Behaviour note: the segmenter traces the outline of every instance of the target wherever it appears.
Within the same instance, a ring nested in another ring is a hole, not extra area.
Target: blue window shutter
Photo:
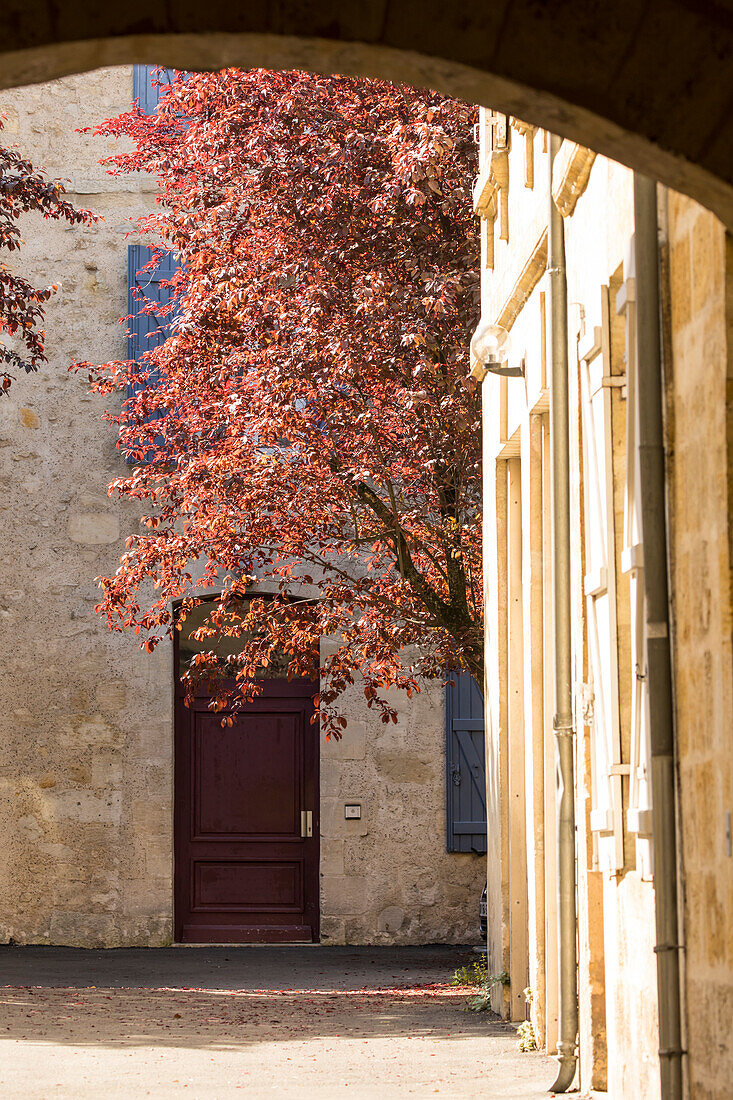
[[[151,65],[134,65],[133,70],[133,99],[137,100],[142,114],[147,115],[153,115],[157,109],[163,88],[159,87],[157,83],[166,84],[172,84],[176,69],[161,69],[157,66]]]
[[[483,697],[473,677],[467,672],[452,671],[446,691],[446,757],[447,851],[483,853],[487,852],[484,721],[484,704]]]
[[[170,317],[142,312],[146,299],[160,306],[170,301],[172,292],[170,287],[163,284],[172,278],[175,271],[180,265],[173,252],[162,252],[157,267],[152,270],[143,270],[156,251],[147,245],[133,244],[128,246],[128,311],[130,315],[127,340],[127,358],[140,364],[141,373],[150,371],[149,365],[143,358],[143,353],[163,343],[170,334]],[[156,372],[152,371],[149,376],[137,382],[127,383],[127,397],[131,398],[144,387],[156,386]],[[125,460],[131,464],[138,461],[128,454]]]

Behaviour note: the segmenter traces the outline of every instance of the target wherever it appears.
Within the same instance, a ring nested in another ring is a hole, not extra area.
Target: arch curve
[[[575,140],[683,191],[714,211],[729,227],[733,225],[733,5],[727,0],[620,0],[612,7],[596,2],[576,6],[552,0],[539,4],[530,0],[424,0],[418,11],[412,0],[384,0],[366,5],[357,0],[283,0],[272,2],[190,4],[183,0],[155,6],[147,0],[129,0],[125,5],[93,7],[77,0],[8,0],[0,17],[0,87],[18,86],[108,65],[145,62],[181,68],[266,67],[373,76],[424,86],[501,110]]]

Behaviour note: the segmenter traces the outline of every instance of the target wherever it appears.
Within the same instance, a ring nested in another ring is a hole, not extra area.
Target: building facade
[[[483,313],[510,334],[506,361],[515,374],[484,376],[489,971],[509,973],[509,987],[497,987],[497,1005],[510,1019],[530,1018],[539,1046],[556,1047],[559,1009],[555,743],[550,287],[547,273],[549,202],[563,215],[567,262],[571,492],[570,531],[580,1082],[619,1097],[659,1094],[655,857],[639,471],[633,178],[629,170],[564,141],[550,174],[550,141],[543,130],[486,112],[480,127],[482,170],[475,194],[482,230]],[[153,182],[107,178],[96,162],[108,149],[77,131],[126,108],[132,95],[132,69],[105,70],[3,94],[4,136],[52,174],[70,178],[70,195],[106,220],[87,229],[29,225],[23,263],[30,278],[62,284],[47,313],[48,368],[16,385],[0,404],[0,432],[5,530],[0,620],[5,658],[0,806],[3,822],[1,936],[8,941],[102,946],[167,943],[174,939],[175,717],[173,652],[140,653],[135,639],[110,634],[94,614],[97,575],[113,571],[127,535],[138,528],[133,507],[108,499],[105,487],[124,470],[112,427],[101,420],[103,404],[67,366],[75,357],[101,362],[124,354],[129,221],[152,207]],[[665,403],[666,496],[673,661],[680,943],[681,983],[685,1087],[690,1097],[726,1097],[733,1069],[729,1027],[733,1002],[733,854],[731,850],[733,691],[731,587],[733,437],[729,333],[732,251],[721,223],[691,200],[661,189],[658,196]],[[355,694],[345,741],[319,745],[317,808],[319,936],[324,943],[472,941],[485,865],[480,853],[447,851],[445,699],[436,684],[404,707],[397,727],[371,722]],[[361,818],[346,817],[346,806],[359,806]]]
[[[658,234],[670,627],[674,712],[679,944],[663,944],[654,930],[661,874],[668,875],[653,833],[653,768],[648,671],[649,637],[663,637],[662,626],[648,623],[644,578],[644,545],[665,523],[642,525],[639,347],[633,172],[566,140],[553,155],[547,133],[512,118],[482,110],[480,174],[473,197],[482,228],[482,327],[496,323],[497,356],[474,360],[474,375],[482,380],[484,415],[484,523],[486,591],[489,970],[509,972],[510,983],[495,1003],[512,1020],[530,1019],[539,1046],[554,1051],[559,1035],[557,814],[560,802],[555,739],[558,595],[553,504],[553,370],[563,369],[550,323],[556,255],[547,260],[552,206],[562,217],[567,283],[568,378],[570,635],[577,911],[577,961],[580,1087],[607,1090],[613,1098],[660,1095],[658,951],[674,951],[680,959],[681,1044],[661,1058],[680,1062],[687,1096],[721,1098],[729,1093],[733,1051],[725,1024],[733,1007],[733,877],[730,825],[733,802],[733,655],[731,647],[731,509],[733,421],[730,385],[731,247],[721,222],[691,200],[658,187]]]
[[[46,313],[48,362],[40,373],[18,380],[0,404],[3,535],[0,628],[5,665],[2,679],[0,805],[4,842],[0,861],[0,937],[4,942],[69,944],[81,946],[161,945],[186,937],[173,898],[180,887],[200,909],[243,913],[232,938],[251,938],[263,881],[250,871],[262,855],[247,848],[242,858],[202,856],[197,871],[188,857],[183,886],[174,825],[178,806],[186,805],[191,782],[210,796],[199,808],[203,833],[226,835],[228,844],[248,833],[285,833],[292,858],[273,848],[267,888],[275,890],[280,913],[307,908],[310,918],[282,919],[259,938],[312,938],[331,943],[477,942],[479,898],[485,878],[484,838],[467,845],[450,841],[451,761],[460,774],[461,758],[449,759],[457,732],[447,731],[445,687],[431,683],[414,699],[398,701],[399,722],[386,727],[369,712],[357,687],[347,705],[349,725],[341,742],[317,740],[308,760],[293,764],[302,789],[281,820],[219,820],[222,800],[241,805],[241,790],[200,776],[236,758],[236,746],[220,744],[222,757],[176,780],[174,743],[183,744],[186,713],[175,698],[173,645],[143,655],[135,638],[112,633],[93,611],[99,595],[94,578],[114,572],[127,536],[140,528],[135,508],[107,496],[107,485],[126,471],[113,426],[102,419],[104,401],[88,392],[86,377],[67,370],[73,360],[101,362],[124,357],[128,283],[137,265],[128,270],[129,240],[135,221],[155,204],[155,184],[146,177],[110,178],[97,161],[113,150],[109,142],[80,131],[130,108],[133,94],[132,66],[98,71],[2,94],[3,141],[12,142],[53,177],[66,179],[71,200],[104,216],[96,226],[75,230],[57,223],[28,223],[21,265],[33,282],[61,284]],[[223,934],[217,926],[191,935],[210,939]],[[301,836],[301,813],[310,813],[310,835]],[[278,693],[280,711],[294,707]]]

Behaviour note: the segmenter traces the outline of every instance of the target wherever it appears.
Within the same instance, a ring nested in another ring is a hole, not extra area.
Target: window
[[[225,680],[235,676],[237,669],[226,659],[242,652],[245,645],[251,638],[251,634],[234,635],[226,634],[213,634],[199,640],[193,637],[194,633],[203,627],[209,626],[208,620],[218,603],[217,597],[198,597],[202,601],[184,612],[180,603],[176,609],[177,675],[179,679],[190,671],[194,657],[203,652],[216,654],[221,677]],[[292,655],[279,649],[270,656],[270,663],[258,671],[257,679],[286,679]],[[256,598],[268,602],[273,598],[271,594],[255,591],[240,598],[237,604],[237,614],[240,619],[246,615],[250,601]],[[320,659],[318,646],[312,652],[308,679],[318,680]]]
[[[622,764],[618,679],[618,650],[616,600],[616,559],[613,484],[613,443],[611,414],[609,287],[602,287],[601,325],[596,327],[579,353],[582,410],[585,561],[584,592],[586,607],[590,685],[592,695],[591,738],[591,829],[596,836],[599,868],[612,873],[624,867],[623,807],[622,775],[628,774],[628,765]]]
[[[624,317],[626,334],[626,368],[627,390],[626,417],[626,467],[627,471],[624,511],[623,547],[621,558],[622,572],[629,574],[630,586],[631,713],[629,805],[627,812],[628,832],[636,835],[637,868],[644,879],[652,877],[651,816],[651,785],[650,766],[651,758],[646,671],[646,615],[644,589],[644,567],[639,488],[640,477],[638,443],[638,378],[636,348],[636,322],[634,240],[632,236],[624,268],[625,280],[617,294],[616,311]]]
[[[446,731],[447,851],[486,853],[487,845],[484,722],[484,701],[477,684],[469,673],[452,671],[446,690]]]
[[[149,271],[143,269],[152,258],[154,250],[148,246],[136,244],[128,247],[128,270],[127,275],[129,324],[127,358],[139,362],[141,375],[149,369],[142,357],[145,352],[164,343],[170,334],[170,318],[145,311],[146,301],[161,306],[171,300],[171,288],[165,285],[180,265],[172,252],[163,252],[156,269]],[[137,101],[143,114],[150,115],[155,113],[166,85],[172,85],[176,70],[164,69],[154,65],[134,65],[133,70],[133,99]],[[151,372],[146,378],[128,385],[127,398],[133,397],[142,387],[156,385],[156,372]],[[141,460],[128,451],[125,462],[132,464]]]
[[[156,268],[144,270],[157,250],[145,245],[134,244],[128,246],[128,312],[130,316],[127,341],[127,358],[136,361],[140,367],[141,381],[128,383],[127,398],[131,398],[144,387],[155,386],[157,380],[156,373],[143,358],[144,353],[164,343],[170,334],[170,317],[144,311],[149,302],[159,307],[171,301],[172,291],[167,284],[179,266],[178,260],[173,253],[163,251]],[[140,460],[129,452],[125,459],[130,465]]]
[[[133,70],[133,99],[138,101],[141,112],[146,115],[154,115],[159,103],[161,94],[165,89],[165,85],[172,85],[176,69],[162,69],[158,66],[142,65],[134,65]]]

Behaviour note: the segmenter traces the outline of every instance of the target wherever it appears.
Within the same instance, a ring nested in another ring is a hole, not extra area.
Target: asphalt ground
[[[280,946],[97,950],[36,947],[0,947],[0,1097],[4,1100],[132,1100],[149,1096],[161,1100],[271,1100],[335,1100],[342,1097],[381,1100],[404,1097],[493,1098],[497,1100],[540,1100],[554,1079],[555,1063],[542,1054],[520,1054],[515,1027],[488,1014],[465,1011],[469,991],[449,985],[455,968],[476,958],[470,948],[439,947],[387,948],[285,947]]]
[[[98,950],[58,947],[0,945],[0,985],[82,988],[91,986],[113,988],[205,987],[210,990],[275,988],[289,990],[317,987],[334,990],[416,985],[437,980],[450,981],[456,968],[476,958],[471,946],[368,947],[306,946],[179,946],[168,948],[127,948]]]

